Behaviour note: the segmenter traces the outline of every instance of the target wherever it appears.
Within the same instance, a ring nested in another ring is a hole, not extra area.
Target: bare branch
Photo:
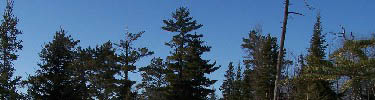
[[[310,4],[309,5],[307,0],[304,0],[305,6],[310,10],[315,10],[314,6],[313,8]]]
[[[303,14],[296,12],[288,12],[288,14],[294,14],[304,16]]]

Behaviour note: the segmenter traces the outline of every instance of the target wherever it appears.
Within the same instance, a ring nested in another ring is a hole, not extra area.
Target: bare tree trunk
[[[276,65],[277,73],[275,83],[274,94],[274,98],[272,99],[277,100],[279,100],[279,96],[280,92],[279,89],[279,85],[281,74],[281,68],[283,56],[284,45],[286,30],[287,23],[288,19],[289,11],[288,12],[289,8],[289,0],[285,0],[284,16],[282,29],[282,33],[280,43],[280,48],[278,56],[277,67]]]

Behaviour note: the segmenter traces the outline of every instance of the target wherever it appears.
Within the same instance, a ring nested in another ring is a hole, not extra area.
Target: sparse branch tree
[[[147,47],[137,48],[133,46],[135,40],[136,41],[144,32],[143,30],[142,32],[134,33],[126,32],[126,36],[124,40],[120,40],[120,43],[116,45],[123,51],[119,54],[119,57],[121,65],[121,73],[122,78],[120,81],[120,89],[118,94],[117,94],[120,99],[123,100],[130,100],[135,97],[135,93],[132,93],[131,88],[134,83],[135,85],[135,81],[133,81],[129,80],[129,72],[133,72],[137,68],[135,65],[136,62],[142,58],[153,54],[155,52],[150,51]]]

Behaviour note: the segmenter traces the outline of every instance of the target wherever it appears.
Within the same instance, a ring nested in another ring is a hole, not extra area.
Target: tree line
[[[285,48],[279,46],[277,37],[264,33],[260,26],[250,30],[247,37],[243,37],[241,46],[244,51],[242,63],[235,64],[230,62],[224,75],[225,79],[219,89],[222,93],[222,97],[215,94],[216,89],[211,86],[218,81],[206,77],[221,67],[213,60],[201,58],[203,54],[210,52],[211,47],[202,40],[203,34],[195,31],[203,27],[191,16],[188,8],[182,7],[173,12],[171,18],[163,20],[162,29],[174,35],[164,46],[170,47],[170,54],[166,58],[154,57],[146,67],[136,66],[136,63],[144,61],[142,58],[150,56],[156,53],[146,47],[134,47],[135,42],[146,32],[125,32],[125,37],[117,42],[109,41],[94,47],[82,48],[79,44],[80,40],[74,39],[62,28],[55,33],[53,40],[45,44],[39,54],[40,60],[38,64],[39,69],[35,71],[35,75],[29,75],[26,80],[21,80],[21,76],[13,76],[15,68],[12,63],[20,56],[16,53],[23,49],[22,40],[16,38],[24,33],[17,26],[19,20],[13,13],[13,1],[8,0],[2,17],[0,31],[0,99],[7,100],[121,100],[270,100],[275,99],[284,100],[375,100],[375,84],[373,79],[375,68],[374,37],[363,39],[357,39],[345,31],[337,34],[343,40],[338,43],[342,45],[332,53],[327,53],[326,35],[323,31],[321,16],[317,15],[315,24],[313,26],[310,46],[307,50],[307,54],[298,56],[298,60],[289,59],[285,57],[287,53]],[[130,79],[129,73],[137,72],[143,77],[140,83]],[[26,88],[27,92],[20,92],[18,88]],[[288,66],[297,70],[289,71]]]

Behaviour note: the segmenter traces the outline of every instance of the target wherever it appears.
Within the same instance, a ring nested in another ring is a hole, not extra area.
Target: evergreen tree
[[[236,74],[234,71],[234,67],[232,62],[230,62],[228,66],[228,71],[227,69],[225,76],[224,74],[225,79],[220,89],[222,91],[223,95],[223,99],[226,100],[241,100],[252,99],[248,97],[250,96],[245,96],[244,91],[242,90],[246,90],[245,87],[248,87],[244,84],[247,84],[242,77],[243,73],[242,74],[242,69],[240,65],[240,63],[238,63],[238,65],[236,69]],[[246,95],[248,95],[247,93]]]
[[[237,67],[236,71],[237,70],[235,75],[235,77],[236,75],[235,80],[238,81],[242,80],[242,68],[240,64],[240,61],[237,66]]]
[[[233,89],[233,94],[232,96],[234,97],[233,100],[243,100],[247,98],[244,98],[249,96],[243,96],[243,92],[242,88],[243,84],[247,84],[243,82],[242,73],[242,69],[240,63],[240,61],[237,66],[235,77],[235,79],[233,83],[234,91]]]
[[[226,72],[224,76],[226,78],[223,81],[223,83],[220,88],[221,92],[222,90],[223,99],[226,100],[234,100],[235,96],[234,98],[234,92],[235,88],[234,90],[235,86],[234,85],[235,79],[234,66],[232,64],[234,63],[230,62],[228,66],[228,70]]]
[[[81,83],[75,79],[79,76],[74,76],[75,70],[74,72],[75,67],[73,62],[77,59],[77,45],[79,41],[71,39],[71,36],[67,36],[65,31],[62,29],[56,32],[53,41],[46,44],[39,55],[41,59],[41,63],[38,64],[40,68],[36,71],[36,75],[29,77],[28,82],[28,93],[35,99],[57,100],[76,99],[85,99],[88,98],[81,95],[85,92],[88,90],[82,90],[81,85],[86,83]]]
[[[339,48],[333,52],[330,56],[331,59],[334,64],[333,67],[322,67],[325,69],[317,69],[311,70],[317,72],[324,72],[320,73],[320,78],[325,79],[341,78],[339,81],[343,82],[340,86],[340,95],[344,100],[348,99],[353,100],[361,100],[365,99],[367,100],[371,100],[375,98],[374,93],[374,78],[375,74],[374,73],[374,69],[375,59],[373,49],[374,51],[375,41],[374,37],[367,39],[355,40],[354,36],[352,36],[352,39],[348,39],[344,36],[347,35],[344,28],[343,33],[340,33],[344,39],[342,47]]]
[[[322,33],[321,17],[319,14],[316,18],[316,23],[314,25],[313,33],[312,38],[310,42],[310,48],[308,48],[308,54],[306,58],[306,59],[307,66],[310,66],[314,64],[319,64],[324,62],[325,60],[325,54],[326,56],[325,50],[327,47],[326,43],[325,45],[326,40],[325,39],[325,35],[323,34]]]
[[[240,80],[240,86],[241,90],[240,88],[242,100],[253,100],[254,98],[254,87],[252,83],[254,82],[254,78],[253,76],[254,70],[250,69],[249,65],[248,67],[247,65],[246,68],[245,67],[243,74],[243,78],[241,82]]]
[[[145,32],[143,31],[138,33],[133,34],[135,33],[126,32],[126,36],[124,40],[120,40],[120,43],[116,45],[118,45],[122,51],[119,55],[121,66],[121,73],[122,78],[120,81],[120,89],[118,94],[117,94],[119,99],[126,100],[130,100],[134,98],[136,93],[135,93],[131,91],[131,87],[135,84],[135,81],[133,81],[129,80],[129,72],[132,72],[136,70],[136,68],[135,64],[138,60],[142,58],[153,54],[153,52],[148,50],[149,49],[145,47],[141,48],[137,48],[133,46],[134,41],[135,41]]]
[[[108,41],[102,45],[95,48],[88,48],[84,50],[81,51],[87,55],[86,59],[85,60],[83,55],[79,57],[82,58],[85,65],[87,75],[89,83],[87,87],[91,90],[90,91],[86,91],[91,93],[91,98],[97,99],[104,100],[112,99],[116,97],[117,92],[119,89],[117,85],[119,82],[117,78],[116,80],[116,75],[120,72],[120,68],[118,54],[117,56],[116,51],[117,50],[112,47],[112,43]]]
[[[290,92],[292,100],[296,100],[305,99],[307,98],[304,96],[306,93],[306,88],[308,83],[305,81],[307,79],[303,76],[302,72],[302,68],[303,70],[306,66],[305,61],[305,57],[301,54],[300,56],[299,54],[297,61],[297,65],[296,70],[297,68],[296,74],[297,72],[296,76],[294,76],[291,82],[292,86],[291,87],[292,90]]]
[[[369,85],[371,84],[373,85],[374,81],[375,60],[374,56],[369,55],[367,54],[371,54],[366,50],[375,46],[375,39],[365,39],[363,40],[348,40],[344,41],[343,47],[339,48],[340,49],[335,50],[331,56],[336,65],[328,70],[329,74],[325,74],[325,79],[332,77],[347,77],[347,79],[343,80],[342,89],[345,95],[343,99],[358,100],[372,100],[375,98],[374,93],[374,86]]]
[[[207,100],[218,100],[218,98],[215,92],[211,92],[213,93],[210,93]],[[216,90],[213,86],[212,89],[212,90]]]
[[[94,63],[95,63],[93,59],[94,49],[90,48],[91,47],[84,49],[80,47],[77,47],[77,54],[76,59],[72,62],[75,67],[71,67],[73,72],[72,71],[72,76],[75,76],[74,81],[75,83],[79,83],[80,84],[76,84],[76,89],[82,90],[84,92],[80,92],[82,97],[83,97],[87,100],[94,99],[96,95],[95,94],[95,88],[92,87],[92,85],[93,81],[89,78],[92,78],[92,76],[90,76],[93,71],[94,67],[93,68]]]
[[[3,15],[3,19],[1,20],[0,33],[0,58],[1,62],[0,63],[0,99],[19,99],[23,97],[17,92],[16,87],[20,85],[20,81],[21,77],[18,76],[14,77],[13,75],[15,70],[13,65],[13,61],[17,60],[18,56],[16,53],[20,50],[22,49],[22,40],[17,39],[18,34],[19,35],[23,33],[16,27],[18,23],[18,18],[13,15],[13,1],[11,0],[7,0],[7,4]]]
[[[200,34],[194,34],[188,33],[198,29],[203,26],[197,23],[191,16],[190,18],[190,13],[187,8],[182,7],[178,9],[172,15],[173,19],[163,20],[165,26],[162,27],[162,29],[170,32],[178,32],[178,34],[174,36],[170,42],[165,45],[169,46],[175,50],[170,53],[173,55],[166,57],[169,62],[167,70],[172,71],[167,74],[168,88],[168,100],[202,100],[207,99],[207,95],[215,91],[207,88],[216,82],[216,80],[211,80],[204,75],[214,72],[220,67],[214,67],[215,63],[209,64],[209,60],[202,60],[201,55],[206,52],[209,52],[211,47],[203,45],[204,41],[200,39],[204,36]]]
[[[166,63],[160,58],[154,58],[151,60],[151,64],[145,67],[140,68],[139,70],[142,71],[141,76],[143,77],[142,82],[139,86],[140,87],[146,90],[145,91],[143,94],[144,96],[147,100],[164,100],[166,99],[166,95],[165,91],[167,83],[165,79],[166,75]]]
[[[254,87],[255,94],[254,95],[255,99],[268,100],[272,99],[276,72],[276,66],[277,62],[278,50],[277,40],[275,37],[271,37],[270,35],[266,36],[262,36],[261,33],[261,29],[257,29],[252,31],[249,34],[249,38],[247,38],[243,39],[244,44],[243,42],[242,46],[244,50],[248,53],[246,57],[245,55],[246,60],[244,62],[247,66],[251,66],[253,70],[252,74],[251,74],[254,79],[255,80],[251,83]]]
[[[306,67],[301,70],[305,72],[300,73],[303,74],[312,74],[310,73],[312,72],[307,69],[311,69],[315,67],[326,67],[326,66],[329,62],[325,60],[325,54],[326,56],[325,49],[328,47],[325,43],[324,34],[322,34],[321,18],[320,15],[318,15],[314,26],[312,39],[311,39],[310,43],[310,48],[308,48],[308,54],[306,58]],[[309,81],[311,82],[305,82],[307,86],[297,86],[302,89],[306,89],[307,90],[302,90],[305,92],[300,91],[302,92],[297,93],[298,97],[296,97],[301,99],[320,100],[332,100],[336,99],[336,95],[334,91],[331,88],[332,85],[331,82],[324,80],[317,79],[313,79]],[[302,85],[304,84],[299,84]]]

